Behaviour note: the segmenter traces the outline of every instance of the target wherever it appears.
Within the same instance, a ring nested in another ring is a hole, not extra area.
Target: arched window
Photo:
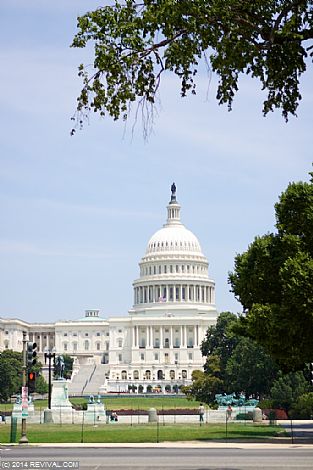
[[[121,375],[121,379],[123,380],[127,380],[127,371],[126,370],[122,370]]]
[[[139,378],[139,371],[138,370],[134,370],[133,375],[134,380],[138,380]]]
[[[174,370],[170,370],[170,378],[171,380],[175,379],[175,371]]]
[[[100,342],[97,342],[96,345],[96,350],[99,351],[100,349]]]
[[[63,345],[63,350],[66,351],[68,350],[68,343],[65,342]]]
[[[162,370],[158,370],[157,375],[157,379],[159,380],[163,380],[163,371]]]
[[[182,378],[185,379],[187,378],[187,370],[182,370]]]
[[[89,349],[89,342],[90,341],[86,340],[84,342],[84,347],[85,351],[88,351]]]
[[[73,342],[72,345],[72,347],[73,351],[77,351],[77,342]]]
[[[151,378],[151,371],[150,370],[146,370],[145,373],[145,378],[148,380],[152,379]]]
[[[123,344],[123,341],[120,337],[117,341],[119,349],[120,348],[121,348]]]

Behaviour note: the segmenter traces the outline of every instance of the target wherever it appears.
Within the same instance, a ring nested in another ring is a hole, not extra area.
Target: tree
[[[142,104],[142,111],[148,119],[164,72],[171,72],[179,78],[181,95],[185,97],[189,93],[196,93],[195,79],[202,60],[206,63],[208,70],[216,73],[219,80],[216,97],[220,104],[226,104],[231,109],[234,96],[238,90],[238,79],[243,73],[258,79],[267,94],[263,107],[264,115],[276,108],[280,108],[286,121],[289,114],[295,114],[301,97],[299,89],[299,78],[306,69],[306,57],[312,57],[313,19],[313,2],[298,0],[275,1],[271,0],[240,1],[236,0],[213,0],[209,2],[204,0],[142,0],[125,0],[125,2],[115,1],[113,5],[101,7],[78,18],[78,31],[72,43],[72,47],[83,48],[92,42],[94,49],[93,69],[90,74],[82,64],[79,68],[79,75],[83,80],[83,87],[78,100],[76,120],[82,125],[85,114],[92,110],[116,119],[120,117],[127,120],[131,104],[135,102]]]
[[[201,401],[205,403],[210,404],[214,403],[215,399],[215,395],[223,391],[223,382],[219,376],[220,369],[219,368],[219,362],[217,356],[211,356],[208,360],[211,364],[207,366],[211,373],[206,372],[206,373],[200,370],[196,370],[192,372],[192,380],[193,382],[191,386],[183,386],[181,390],[189,397],[195,398],[196,400]]]
[[[269,355],[265,353],[264,349],[255,342],[247,338],[241,338],[238,343],[227,363],[226,370],[228,384],[231,384],[232,391],[238,393],[244,391],[246,397],[250,397],[251,395],[255,398],[259,399],[268,394],[278,371],[278,367]]]
[[[39,374],[36,379],[35,389],[36,393],[38,393],[42,395],[48,392],[48,385],[43,375]]]
[[[191,388],[187,392],[202,401],[210,402],[214,401],[215,395],[210,394],[206,399],[205,396],[210,386],[214,385],[214,390],[219,389],[216,393],[225,392],[230,393],[234,392],[238,393],[243,392],[248,396],[252,395],[258,397],[268,393],[274,379],[276,377],[278,368],[274,362],[256,342],[238,335],[235,330],[239,320],[238,316],[230,312],[222,312],[217,319],[216,325],[209,327],[206,336],[201,345],[201,349],[203,356],[208,356],[204,368],[204,373],[196,375]]]
[[[23,364],[22,357],[22,353],[10,350],[4,350],[0,355],[0,401],[7,401],[12,394],[19,393],[22,385],[22,370]]]
[[[305,363],[313,362],[313,234],[313,177],[310,182],[291,183],[281,196],[279,202],[275,205],[277,233],[257,237],[244,253],[236,256],[234,272],[229,274],[229,281],[233,292],[244,308],[245,315],[241,317],[240,326],[237,331],[254,339],[267,350],[269,354],[273,356],[285,372],[293,370],[302,370]]]
[[[293,372],[286,375],[280,374],[278,378],[274,382],[272,387],[270,391],[270,395],[273,401],[273,405],[276,409],[280,407],[284,409],[288,412],[292,405],[295,404],[299,397],[307,392],[309,388],[308,382],[304,378],[303,372],[299,371],[297,372]]]
[[[309,392],[304,394],[300,396],[294,405],[292,409],[292,414],[299,419],[312,419],[313,415],[313,393]]]
[[[73,366],[74,359],[70,356],[66,354],[63,354],[64,366],[64,375],[63,373],[64,378],[69,379],[71,378]]]
[[[227,362],[231,356],[240,338],[234,333],[232,328],[238,322],[238,317],[234,314],[230,312],[221,312],[217,320],[216,324],[208,328],[206,335],[201,345],[201,351],[203,356],[215,355],[219,357],[220,376],[225,382],[225,374]],[[207,368],[208,362],[205,363],[204,370],[208,372]]]

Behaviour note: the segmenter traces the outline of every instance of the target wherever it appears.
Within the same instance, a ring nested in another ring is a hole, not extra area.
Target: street
[[[179,470],[252,469],[313,469],[313,446],[272,445],[268,444],[220,444],[215,446],[211,444],[207,446],[203,445],[191,447],[186,447],[182,445],[167,448],[163,446],[149,447],[101,447],[84,446],[72,447],[66,446],[62,447],[12,446],[1,446],[0,468],[27,468],[21,462],[33,462],[33,467],[28,464],[29,468],[48,468],[44,462],[51,461],[58,462],[59,468],[71,468],[70,464],[75,461],[79,461],[79,468],[92,470],[111,469],[117,470],[134,469],[161,470],[172,469]],[[7,462],[15,463],[15,466],[3,465]],[[65,467],[61,465],[65,460]]]

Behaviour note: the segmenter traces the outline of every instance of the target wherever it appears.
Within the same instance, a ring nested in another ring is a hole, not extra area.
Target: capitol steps
[[[90,365],[81,365],[79,371],[73,378],[71,383],[69,383],[69,396],[96,395],[99,393],[99,388],[104,384],[105,380],[106,365],[102,364],[95,365],[94,363]]]
[[[97,364],[95,368],[93,373],[92,373],[86,386],[84,390],[84,395],[98,395],[99,393],[99,388],[104,384],[105,380],[105,373],[107,370],[107,366],[104,364]]]
[[[95,364],[90,364],[92,365],[81,365],[78,372],[73,378],[71,383],[69,383],[68,390],[70,396],[79,396],[83,395],[85,389],[95,369]]]

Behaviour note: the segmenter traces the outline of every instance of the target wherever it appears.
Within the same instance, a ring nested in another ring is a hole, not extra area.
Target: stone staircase
[[[81,396],[84,392],[84,390],[95,368],[95,367],[94,363],[90,365],[81,365],[77,374],[73,376],[72,382],[68,384],[68,391],[70,396]]]
[[[99,394],[99,388],[104,384],[105,380],[105,373],[107,369],[107,365],[101,364],[96,365],[92,364],[90,365],[81,365],[77,374],[73,378],[71,383],[69,383],[68,390],[70,396],[95,395]]]
[[[91,394],[95,395],[99,394],[99,389],[105,382],[105,373],[108,369],[107,365],[103,364],[97,364],[95,368],[89,379],[89,380],[84,390],[84,394],[90,395]]]

